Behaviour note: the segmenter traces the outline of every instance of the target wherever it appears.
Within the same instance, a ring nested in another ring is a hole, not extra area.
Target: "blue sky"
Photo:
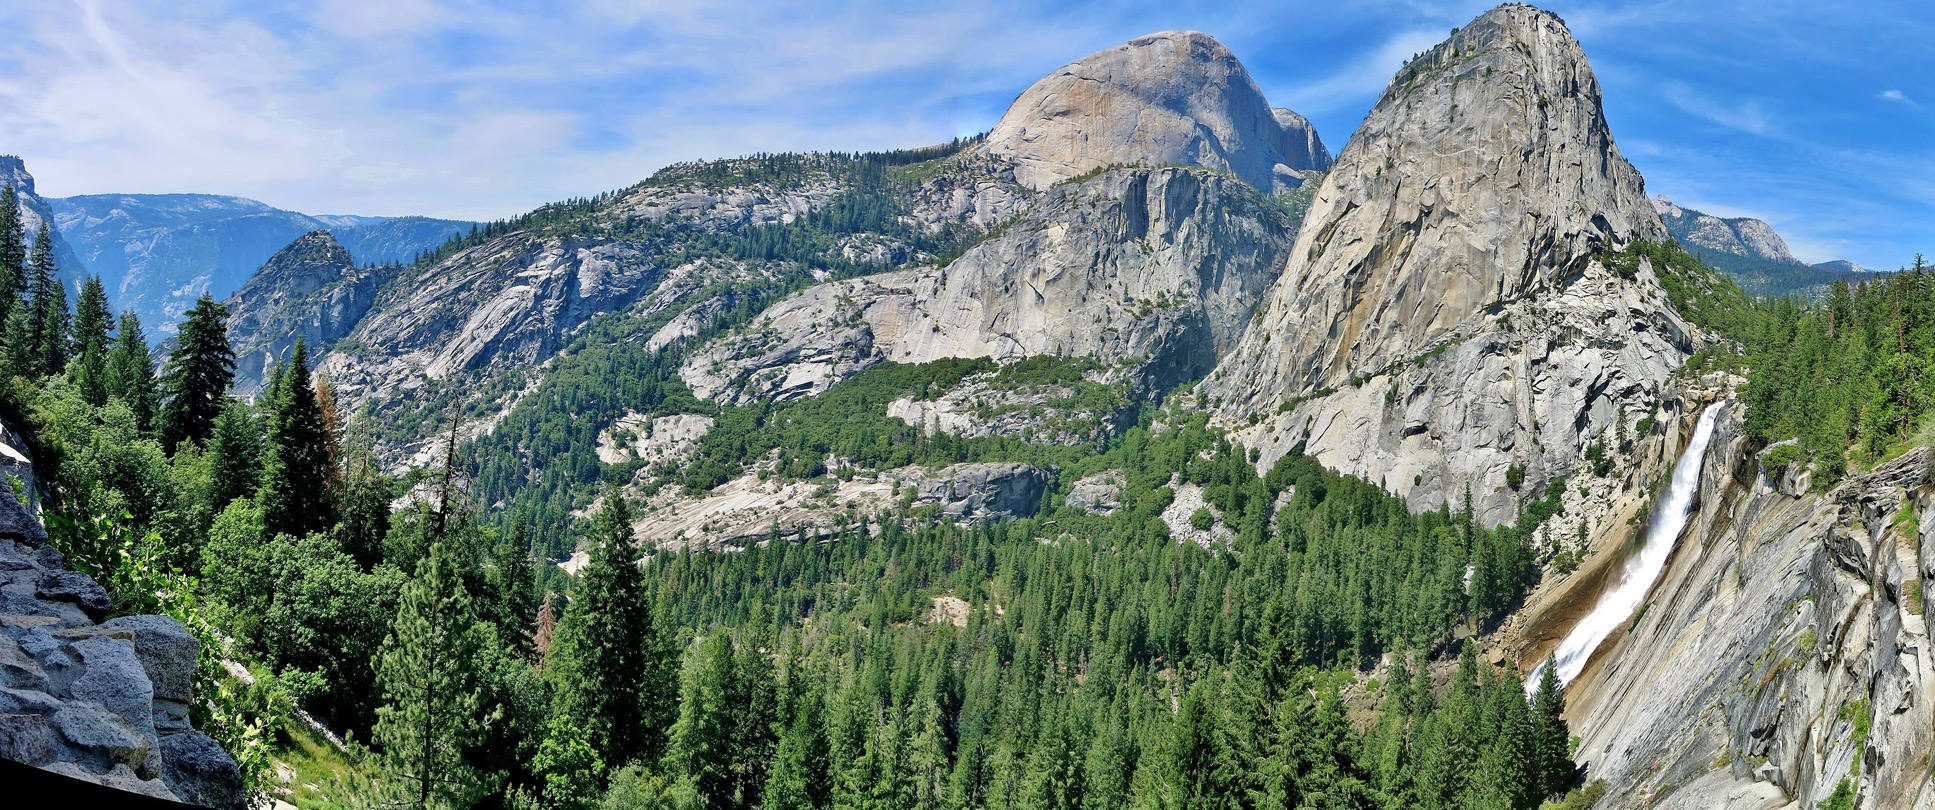
[[[765,151],[910,147],[987,129],[1030,81],[1085,54],[1151,31],[1190,27],[1220,37],[1245,62],[1272,103],[1306,113],[1337,152],[1399,64],[1490,6],[1491,2],[1227,2],[1075,3],[1050,0],[933,3],[629,2],[488,3],[472,0],[0,1],[0,151],[23,155],[46,194],[191,191],[237,194],[309,213],[422,214],[471,218],[506,217],[547,201],[629,185],[669,162]],[[1584,45],[1602,83],[1616,140],[1656,192],[1710,213],[1767,218],[1807,261],[1843,258],[1888,269],[1935,245],[1935,12],[1927,2],[1737,2],[1551,2]]]

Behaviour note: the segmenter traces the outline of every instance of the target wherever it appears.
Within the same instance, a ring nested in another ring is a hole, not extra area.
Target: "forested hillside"
[[[1413,58],[1333,165],[1307,121],[1269,106],[1227,49],[1205,35],[1170,31],[1089,56],[1074,118],[1172,101],[1158,120],[1178,133],[1216,132],[1244,122],[1203,164],[1015,154],[1023,127],[917,150],[768,155],[676,165],[629,187],[472,228],[404,263],[359,267],[328,234],[308,234],[226,305],[201,296],[157,369],[140,319],[95,277],[68,302],[50,235],[27,233],[15,193],[0,195],[0,416],[31,451],[33,480],[14,480],[69,565],[105,587],[112,613],[179,617],[200,642],[194,723],[222,744],[255,799],[308,807],[676,808],[677,810],[1582,809],[1608,799],[1633,804],[1579,763],[1607,761],[1579,739],[1632,718],[1580,713],[1527,618],[1574,623],[1583,604],[1622,576],[1695,412],[1746,414],[1694,481],[1800,502],[1935,438],[1935,277],[1921,263],[1901,273],[1838,283],[1821,298],[1757,298],[1673,241],[1616,149],[1583,51],[1554,14],[1500,6]],[[1865,640],[1800,634],[1688,653],[1734,662],[1749,672],[1699,722],[1839,745],[1873,720],[1866,702],[1788,710],[1777,677],[1859,682]],[[1689,754],[1703,778],[1770,788],[1768,748],[1760,741]],[[1814,521],[1837,545],[1810,572],[1863,569],[1855,531]],[[1681,775],[1628,744],[1614,785]],[[1643,603],[1607,645],[1625,643],[1681,603]],[[1867,575],[1853,603],[1884,601],[1920,581]],[[1024,94],[1024,120],[1062,119],[1060,91]],[[1671,585],[1729,600],[1744,576]],[[1852,807],[1861,778],[1860,741],[1834,807]],[[1900,555],[1920,533],[1910,508],[1889,537]],[[1163,84],[1169,59],[1217,91]],[[1734,560],[1688,534],[1688,561]]]

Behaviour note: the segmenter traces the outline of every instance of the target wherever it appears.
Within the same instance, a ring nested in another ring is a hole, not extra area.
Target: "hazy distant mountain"
[[[1709,265],[1726,273],[1750,293],[1758,295],[1785,295],[1815,290],[1863,270],[1851,262],[1839,260],[1810,265],[1793,256],[1784,241],[1767,222],[1752,218],[1722,218],[1677,205],[1663,194],[1653,199],[1654,208],[1676,241]]]
[[[205,194],[102,194],[48,199],[55,224],[78,256],[78,271],[101,276],[119,307],[134,309],[148,326],[166,331],[203,291],[222,299],[235,292],[271,256],[300,235],[321,229],[333,232],[360,264],[407,260],[469,228],[472,223],[414,217],[396,218],[344,215],[311,215],[277,208],[249,198]]]

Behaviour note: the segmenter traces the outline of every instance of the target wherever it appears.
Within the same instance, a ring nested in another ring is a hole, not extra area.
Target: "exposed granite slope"
[[[1143,392],[1156,393],[1206,372],[1231,345],[1284,257],[1296,227],[1288,212],[1242,184],[1201,168],[1111,170],[1087,181],[1052,188],[1004,230],[945,266],[922,267],[815,286],[773,305],[753,325],[690,355],[679,374],[698,395],[730,403],[811,396],[879,361],[921,363],[949,357],[1016,358],[1041,355],[1090,357],[1121,368]]]
[[[1601,265],[1594,255],[1637,241],[1667,238],[1636,173],[1615,148],[1601,106],[1599,89],[1580,47],[1555,15],[1527,6],[1507,5],[1489,11],[1402,69],[1321,184],[1284,271],[1235,349],[1200,387],[1223,424],[1237,426],[1265,468],[1297,444],[1335,470],[1380,482],[1419,510],[1459,504],[1468,490],[1482,522],[1495,525],[1516,516],[1517,494],[1505,486],[1512,466],[1524,466],[1532,492],[1575,467],[1584,447],[1629,426],[1652,407],[1652,393],[1692,347],[1690,331],[1666,303],[1649,266],[1626,278]]]
[[[225,301],[229,309],[228,330],[237,358],[235,386],[239,394],[246,395],[259,391],[273,365],[284,360],[300,337],[312,357],[320,357],[332,343],[346,335],[370,308],[385,277],[377,268],[358,268],[351,255],[329,231],[314,231],[301,236],[273,256],[237,293]]]
[[[1935,730],[1935,657],[1926,622],[1935,597],[1923,584],[1935,577],[1935,523],[1918,520],[1935,508],[1935,452],[1921,447],[1822,494],[1809,493],[1804,475],[1769,480],[1742,431],[1740,408],[1726,405],[1702,470],[1698,509],[1633,626],[1609,638],[1568,691],[1572,723],[1582,738],[1577,755],[1592,777],[1607,779],[1613,789],[1603,807],[1742,808],[1814,808],[1845,777],[1857,785],[1860,808],[1935,808],[1930,757]]]
[[[1272,109],[1236,56],[1214,38],[1195,31],[1167,31],[1144,36],[1078,60],[1037,81],[1016,99],[980,148],[984,153],[1013,163],[1016,180],[1038,191],[1095,169],[1116,165],[1198,165],[1233,173],[1258,189],[1273,192],[1302,185],[1301,171],[1326,169],[1331,158],[1308,121],[1290,110]]]

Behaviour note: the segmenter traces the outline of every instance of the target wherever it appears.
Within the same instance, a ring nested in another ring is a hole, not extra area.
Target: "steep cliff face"
[[[809,397],[879,361],[922,363],[948,357],[1015,358],[1042,355],[1095,358],[1134,379],[1145,392],[1158,392],[1206,372],[1230,346],[1284,257],[1296,225],[1286,210],[1242,184],[1203,169],[1121,169],[1049,190],[1002,233],[970,249],[950,264],[905,270],[816,286],[774,305],[750,327],[690,356],[679,373],[697,395],[728,402]]]
[[[1266,193],[1302,185],[1301,171],[1326,169],[1331,159],[1309,122],[1290,110],[1273,110],[1235,55],[1215,39],[1194,31],[1169,31],[1144,36],[1079,60],[1039,80],[1017,98],[981,147],[984,153],[1012,163],[1016,180],[1037,191],[1095,169],[1115,165],[1199,165],[1232,173]]]
[[[1509,468],[1523,465],[1535,484],[1570,471],[1588,442],[1627,423],[1650,406],[1649,395],[1689,350],[1688,330],[1665,302],[1649,265],[1620,275],[1595,258],[1637,240],[1666,239],[1636,171],[1619,154],[1603,116],[1597,84],[1582,51],[1556,16],[1527,6],[1508,5],[1489,11],[1399,72],[1317,191],[1287,266],[1235,350],[1200,387],[1227,425],[1262,419],[1240,433],[1266,467],[1298,443],[1328,466],[1380,482],[1421,510],[1458,502],[1468,489],[1482,521],[1496,524],[1514,516],[1516,495],[1505,487]]]
[[[1808,492],[1805,476],[1768,474],[1740,429],[1739,408],[1726,404],[1701,475],[1699,508],[1634,624],[1607,640],[1568,691],[1572,727],[1582,735],[1576,758],[1612,786],[1606,807],[1813,808],[1845,778],[1857,789],[1861,808],[1935,808],[1929,741],[1935,738],[1935,655],[1926,626],[1933,596],[1925,586],[1935,575],[1935,524],[1920,520],[1935,504],[1935,453],[1921,447],[1820,495]]]
[[[226,303],[230,311],[228,330],[237,358],[235,387],[240,395],[258,392],[273,364],[283,361],[300,338],[312,356],[319,356],[335,341],[346,335],[371,305],[384,277],[375,268],[357,268],[349,252],[327,231],[315,231],[298,238],[274,256]]]
[[[48,227],[53,238],[53,256],[65,279],[78,279],[85,269],[62,230],[55,211],[48,201],[38,195],[34,177],[28,172],[22,159],[11,155],[0,155],[0,186],[12,186],[15,190],[21,206],[23,227],[30,241],[43,223]]]

